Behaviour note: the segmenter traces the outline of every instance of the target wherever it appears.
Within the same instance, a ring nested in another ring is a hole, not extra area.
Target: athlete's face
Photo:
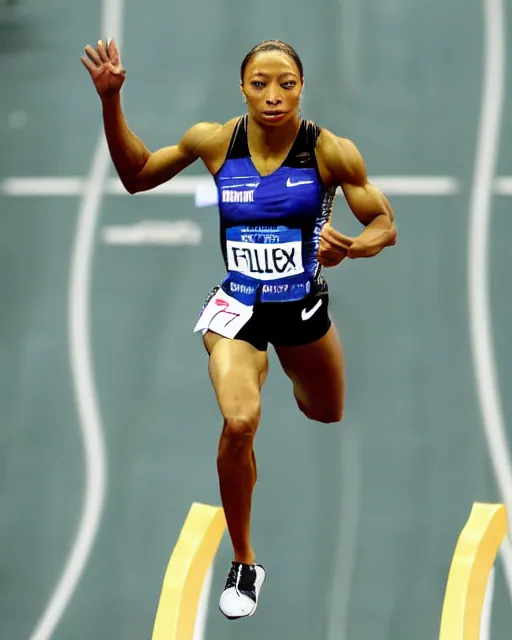
[[[293,59],[286,54],[276,51],[258,53],[246,67],[241,87],[242,95],[246,98],[249,115],[259,123],[268,126],[278,126],[297,117],[303,84],[299,70]]]

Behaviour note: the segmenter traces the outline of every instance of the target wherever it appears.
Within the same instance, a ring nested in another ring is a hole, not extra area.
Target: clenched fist
[[[107,44],[100,40],[95,48],[89,45],[85,47],[86,56],[80,58],[82,62],[89,72],[93,81],[95,87],[101,99],[107,98],[119,92],[123,84],[125,78],[126,72],[121,62],[119,53],[114,40],[110,40]]]
[[[342,234],[335,229],[327,222],[321,230],[318,257],[320,264],[326,267],[333,267],[337,265],[348,255],[350,248],[355,240]]]

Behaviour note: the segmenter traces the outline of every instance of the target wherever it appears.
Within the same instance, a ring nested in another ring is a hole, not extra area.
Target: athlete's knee
[[[299,408],[308,419],[326,424],[338,423],[342,421],[343,417],[343,403],[341,402],[333,404],[323,403],[308,403],[303,401],[298,397],[296,397],[296,401]]]
[[[219,445],[219,455],[228,452],[235,453],[246,448],[252,450],[253,441],[259,424],[259,408],[254,410],[230,415],[224,417],[224,423]]]

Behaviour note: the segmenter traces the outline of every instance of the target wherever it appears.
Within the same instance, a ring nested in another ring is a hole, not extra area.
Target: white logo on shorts
[[[323,301],[324,300],[320,299],[313,308],[308,311],[305,309],[302,310],[301,317],[303,321],[306,321],[312,317],[320,307]]]

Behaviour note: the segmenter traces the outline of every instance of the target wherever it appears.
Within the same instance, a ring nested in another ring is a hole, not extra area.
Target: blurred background
[[[437,637],[446,579],[456,540],[475,501],[502,501],[488,444],[497,426],[483,420],[478,401],[486,391],[475,383],[468,272],[471,211],[487,215],[489,227],[488,305],[496,374],[508,437],[512,430],[512,368],[509,236],[510,204],[505,178],[511,174],[512,83],[489,95],[490,105],[503,107],[501,117],[489,116],[483,135],[491,146],[483,156],[477,152],[485,69],[500,83],[499,64],[511,55],[499,46],[499,30],[512,27],[511,4],[500,14],[500,0],[329,0],[319,3],[291,0],[188,0],[3,1],[0,7],[0,510],[0,640],[137,640],[150,637],[166,565],[192,501],[219,504],[215,459],[221,420],[207,373],[207,360],[200,338],[191,332],[206,292],[223,276],[216,208],[195,208],[194,190],[206,174],[199,163],[155,194],[130,196],[120,190],[103,145],[100,103],[80,57],[86,44],[116,35],[127,72],[122,103],[130,126],[151,149],[177,142],[186,129],[200,120],[224,122],[244,111],[238,88],[240,61],[253,45],[264,39],[281,38],[296,47],[305,67],[304,116],[354,141],[363,153],[372,180],[385,191],[396,211],[399,243],[373,259],[347,262],[327,272],[334,318],[344,343],[347,372],[346,414],[342,425],[311,424],[296,410],[289,383],[270,350],[270,374],[263,393],[263,417],[255,445],[260,473],[254,500],[253,537],[257,558],[269,572],[256,616],[233,624],[216,607],[232,558],[226,535],[216,558],[205,624],[198,640],[431,640]],[[503,565],[497,562],[492,608],[492,640],[509,639],[512,618]],[[346,234],[360,230],[342,199],[338,197],[333,224]],[[486,38],[484,15],[492,3],[498,19]],[[475,178],[483,201],[475,205]]]

